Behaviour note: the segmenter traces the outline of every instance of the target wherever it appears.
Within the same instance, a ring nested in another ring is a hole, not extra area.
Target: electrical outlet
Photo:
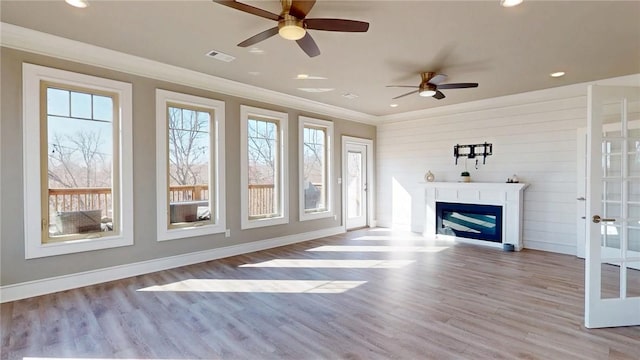
[[[333,216],[334,220],[337,220],[337,215],[335,215]]]
[[[230,229],[226,229],[225,233],[225,237],[227,237],[227,238],[231,236],[231,234]]]

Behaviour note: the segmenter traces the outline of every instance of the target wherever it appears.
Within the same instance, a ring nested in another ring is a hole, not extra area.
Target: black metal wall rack
[[[463,145],[457,144],[454,146],[454,150],[455,164],[457,165],[459,157],[466,157],[469,159],[474,159],[477,157],[483,157],[483,164],[487,163],[486,162],[486,158],[492,155],[492,149],[493,145],[486,142],[482,144],[475,144]]]

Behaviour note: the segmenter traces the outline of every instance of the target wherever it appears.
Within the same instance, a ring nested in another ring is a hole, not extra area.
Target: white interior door
[[[346,229],[352,229],[367,226],[368,204],[367,188],[368,184],[367,177],[367,146],[362,144],[347,143],[345,147],[346,152],[344,160],[346,164],[345,184],[346,196]]]
[[[640,130],[630,127],[630,121],[640,113],[640,87],[594,86],[589,86],[588,99],[588,128],[589,149],[587,159],[587,219],[588,223],[585,271],[585,324],[588,328],[640,325]]]

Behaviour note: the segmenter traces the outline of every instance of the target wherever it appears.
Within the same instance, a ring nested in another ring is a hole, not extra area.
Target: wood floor
[[[570,256],[528,250],[512,253],[471,245],[443,243],[435,244],[415,236],[381,229],[359,231],[279,248],[9,303],[1,305],[2,359],[44,358],[225,359],[619,359],[640,359],[640,327],[589,330],[583,327],[583,261]]]

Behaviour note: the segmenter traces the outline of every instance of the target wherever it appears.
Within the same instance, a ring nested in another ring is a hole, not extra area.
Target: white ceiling
[[[61,1],[20,1],[2,0],[0,4],[1,21],[228,79],[372,115],[387,115],[631,74],[640,73],[640,1],[526,1],[516,8],[501,8],[498,0],[486,1],[344,1],[318,0],[308,18],[345,18],[370,22],[368,33],[343,33],[310,31],[322,53],[314,58],[307,57],[295,43],[275,36],[256,45],[264,53],[258,54],[235,45],[250,36],[274,26],[275,22],[207,1],[91,1],[87,9],[75,9]],[[448,74],[448,82],[479,82],[479,88],[444,90],[447,98],[440,100],[412,95],[393,101],[392,98],[411,90],[387,88],[388,84],[419,85],[421,71],[434,71]],[[245,1],[252,5],[276,13],[280,12],[280,1]],[[236,61],[225,63],[205,56],[212,49],[236,56]],[[303,93],[297,88],[334,88],[330,93]],[[301,73],[328,78],[324,80],[295,80],[296,75]],[[550,78],[549,73],[561,70],[568,74],[561,78]],[[344,98],[345,92],[359,95],[356,99]],[[390,108],[394,102],[400,106]]]

